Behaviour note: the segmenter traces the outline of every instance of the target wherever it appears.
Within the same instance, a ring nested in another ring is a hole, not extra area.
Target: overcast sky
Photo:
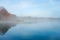
[[[60,0],[0,0],[0,6],[2,6],[6,8],[9,12],[18,16],[27,16],[40,17],[60,17]]]

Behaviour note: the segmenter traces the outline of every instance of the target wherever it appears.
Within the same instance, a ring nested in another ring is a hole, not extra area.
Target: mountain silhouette
[[[10,19],[8,20],[15,18],[16,16],[17,15],[10,14],[4,7],[0,7],[0,20],[6,20]]]

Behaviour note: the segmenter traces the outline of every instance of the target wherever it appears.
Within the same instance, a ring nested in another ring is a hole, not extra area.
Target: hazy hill
[[[4,7],[0,7],[0,22],[2,20],[6,21],[4,20],[14,20],[15,17],[16,19],[16,15],[10,14]]]

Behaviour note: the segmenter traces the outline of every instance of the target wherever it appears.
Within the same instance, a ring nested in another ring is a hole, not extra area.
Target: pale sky
[[[26,16],[39,17],[60,17],[60,0],[0,0],[0,6],[2,6],[6,8],[11,14],[14,14],[18,16]]]

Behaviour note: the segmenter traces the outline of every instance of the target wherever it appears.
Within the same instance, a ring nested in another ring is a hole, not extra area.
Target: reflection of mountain
[[[9,29],[16,24],[11,24],[13,25],[9,24],[0,24],[0,35],[1,35],[5,34],[8,30]]]
[[[12,14],[9,13],[4,7],[0,7],[0,20],[13,20],[16,16]]]

